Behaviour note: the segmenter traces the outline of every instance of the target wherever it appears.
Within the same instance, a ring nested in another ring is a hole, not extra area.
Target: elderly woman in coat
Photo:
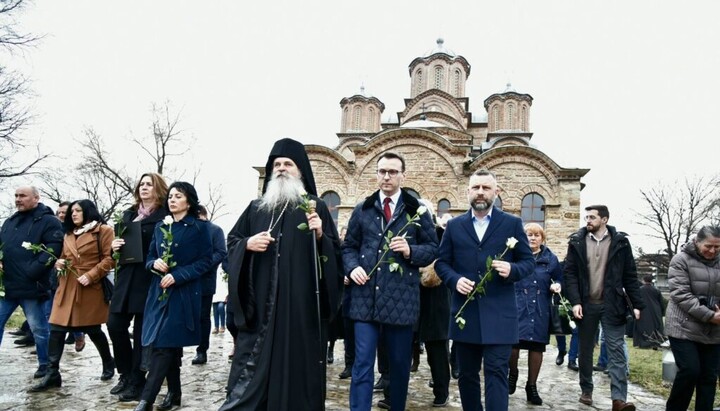
[[[687,410],[694,391],[696,395],[695,410],[712,410],[714,401],[718,367],[720,359],[720,273],[720,227],[706,226],[699,230],[695,238],[683,246],[681,251],[672,258],[668,273],[668,280],[670,291],[670,298],[666,314],[665,332],[668,336],[678,370],[666,406],[667,411]]]
[[[514,394],[518,378],[518,368],[519,350],[528,350],[528,378],[525,388],[527,401],[537,405],[542,405],[542,400],[537,391],[537,380],[542,363],[545,348],[549,341],[549,324],[551,292],[559,293],[561,289],[559,282],[562,275],[562,271],[558,259],[552,251],[544,245],[546,239],[543,227],[536,223],[529,223],[524,227],[535,262],[535,269],[531,275],[515,283],[515,292],[518,311],[518,329],[519,343],[512,348],[509,367],[509,393]]]
[[[212,247],[207,223],[199,219],[199,202],[195,188],[187,182],[174,182],[169,188],[167,207],[171,214],[156,226],[147,259],[146,268],[154,273],[147,296],[142,334],[143,350],[151,349],[150,364],[146,383],[135,411],[150,411],[164,379],[167,379],[168,392],[157,410],[168,410],[181,403],[180,367],[183,347],[199,345],[201,338],[200,324],[201,276],[211,268]]]
[[[34,392],[44,391],[53,387],[60,387],[62,383],[59,366],[63,351],[67,332],[82,332],[88,335],[97,348],[103,363],[102,380],[110,379],[114,374],[114,363],[106,336],[101,329],[101,324],[107,322],[108,314],[108,304],[105,300],[101,281],[115,265],[111,256],[111,243],[114,236],[112,228],[106,225],[93,202],[89,200],[80,200],[71,203],[63,224],[65,233],[62,251],[55,263],[58,279],[58,285],[50,315],[49,364],[48,372],[40,383],[32,387],[29,391]]]

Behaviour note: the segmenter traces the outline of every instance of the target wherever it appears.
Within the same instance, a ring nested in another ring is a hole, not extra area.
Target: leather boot
[[[110,350],[108,340],[104,333],[100,329],[100,331],[88,334],[93,343],[96,347],[102,360],[103,366],[103,370],[100,379],[104,381],[111,379],[115,373],[115,363]]]
[[[50,337],[48,343],[48,351],[49,363],[47,372],[40,383],[28,389],[28,392],[42,392],[54,387],[61,387],[62,381],[59,371],[59,364],[64,348],[64,333],[55,331],[50,333]]]
[[[508,376],[509,394],[512,395],[516,390],[516,386],[518,379],[518,373],[516,372],[514,373],[511,371]]]
[[[181,406],[181,393],[175,393],[168,391],[162,403],[156,407],[157,410],[164,411],[171,410],[175,406]]]
[[[133,411],[152,411],[152,408],[153,404],[145,400],[140,400],[140,401]]]
[[[541,405],[544,403],[543,402],[537,391],[537,386],[534,384],[526,384],[525,388],[527,401],[535,405]]]
[[[632,403],[628,403],[624,401],[620,400],[613,400],[612,403],[612,411],[635,411],[636,409],[635,405]]]
[[[119,380],[117,384],[110,390],[110,394],[114,395],[118,395],[124,391],[129,385],[129,380],[126,376],[125,374],[120,374]]]
[[[420,346],[419,342],[415,342],[414,344],[413,342],[412,353],[412,362],[410,372],[414,372],[418,371],[420,359]]]

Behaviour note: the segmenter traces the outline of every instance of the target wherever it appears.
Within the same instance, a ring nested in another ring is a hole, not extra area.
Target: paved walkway
[[[28,394],[24,391],[39,380],[33,380],[32,375],[37,367],[36,357],[30,353],[33,348],[16,348],[12,342],[16,337],[5,333],[0,351],[0,410],[132,410],[137,403],[120,403],[109,391],[117,382],[117,376],[106,382],[100,381],[101,361],[93,344],[88,340],[85,350],[77,354],[71,346],[67,346],[61,364],[63,387],[43,393]],[[580,392],[577,380],[578,374],[565,366],[557,367],[554,362],[556,352],[553,346],[548,346],[540,376],[538,390],[544,401],[543,406],[534,406],[526,403],[524,390],[526,370],[525,354],[521,355],[521,368],[517,391],[510,399],[510,410],[573,410],[586,411],[611,409],[609,378],[601,373],[595,373],[594,406],[588,407],[577,402]],[[181,410],[217,410],[224,399],[224,388],[230,365],[226,359],[233,345],[230,335],[226,334],[212,335],[208,364],[200,366],[189,364],[194,355],[194,348],[186,348],[182,370],[183,393]],[[349,379],[340,381],[337,377],[344,367],[342,341],[337,342],[335,352],[336,363],[330,365],[328,371],[328,386],[327,411],[348,410]],[[431,376],[423,355],[420,370],[411,374],[407,410],[435,410],[431,405],[433,398],[432,391],[427,384]],[[627,400],[634,402],[641,411],[651,411],[664,409],[664,400],[631,383]],[[456,380],[451,381],[451,400],[446,410],[461,410]],[[375,401],[381,398],[381,394],[376,395]],[[160,402],[165,389],[161,390]]]

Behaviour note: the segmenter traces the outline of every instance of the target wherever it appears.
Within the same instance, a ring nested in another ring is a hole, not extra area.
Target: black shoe
[[[143,386],[133,385],[129,385],[126,389],[119,394],[119,402],[125,402],[138,401],[140,398],[143,390]]]
[[[378,401],[377,406],[378,408],[382,409],[391,410],[389,400],[385,399],[382,399]]]
[[[115,363],[113,359],[111,358],[108,362],[103,364],[103,371],[100,377],[101,381],[106,381],[112,379],[115,374]]]
[[[26,335],[26,336],[14,340],[14,344],[20,347],[25,347],[35,345],[35,341],[33,337],[31,336]]]
[[[432,379],[428,381],[428,387],[433,388],[434,386],[434,382]]]
[[[56,371],[55,373],[47,373],[43,378],[41,382],[27,390],[28,393],[41,392],[45,391],[51,388],[57,387],[61,387],[62,381],[60,374]]]
[[[579,371],[578,365],[577,364],[575,360],[569,360],[568,363],[567,367],[572,370],[575,371]]]
[[[207,362],[207,354],[198,352],[194,358],[193,357],[192,363],[193,365],[206,364]]]
[[[383,391],[388,385],[389,387],[389,380],[385,379],[381,374],[381,376],[373,387],[373,391],[376,392]]]
[[[181,394],[179,393],[176,394],[171,392],[168,392],[165,397],[163,401],[160,405],[156,406],[156,410],[164,411],[171,410],[175,406],[181,406]]]
[[[19,337],[26,336],[27,332],[21,329],[19,329],[17,330],[8,332],[8,334]]]
[[[138,404],[134,409],[133,411],[152,411],[152,403],[150,403],[145,400],[141,400]]]
[[[566,354],[566,352],[564,351],[559,351],[555,361],[556,365],[560,366],[561,365],[564,363],[564,358]]]
[[[333,364],[334,362],[334,352],[330,349],[328,349],[327,356],[327,364]]]
[[[346,366],[343,371],[338,375],[339,379],[346,379],[350,377],[351,377],[352,371],[352,366]]]
[[[593,371],[595,371],[604,372],[606,369],[606,367],[603,367],[597,364],[593,366]]]
[[[434,407],[445,407],[449,402],[449,396],[448,396],[443,399],[444,398],[435,398],[432,405]]]
[[[65,340],[65,345],[71,345],[75,343],[75,338],[73,333],[68,333],[68,334]]]
[[[126,390],[126,389],[129,385],[129,382],[127,378],[124,374],[120,374],[119,380],[117,384],[110,390],[110,394],[115,395],[117,395]]]
[[[516,390],[516,386],[518,378],[518,374],[514,374],[510,371],[508,378],[509,394],[512,395]]]
[[[453,379],[458,379],[460,374],[459,373],[459,369],[458,371],[457,367],[451,367],[451,375]]]
[[[535,385],[526,384],[525,388],[527,401],[535,405],[541,405],[544,403],[543,402],[537,391],[537,386]]]
[[[48,365],[46,364],[44,365],[40,365],[34,374],[33,378],[35,378],[35,379],[44,377],[47,373],[48,369]]]

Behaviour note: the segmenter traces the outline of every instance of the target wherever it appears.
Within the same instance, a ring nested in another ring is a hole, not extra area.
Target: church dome
[[[455,57],[456,55],[453,51],[446,48],[445,49],[444,43],[444,39],[440,38],[438,38],[436,42],[436,47],[426,52],[423,56],[423,57],[427,57],[431,56],[435,54],[445,54],[452,57]]]

